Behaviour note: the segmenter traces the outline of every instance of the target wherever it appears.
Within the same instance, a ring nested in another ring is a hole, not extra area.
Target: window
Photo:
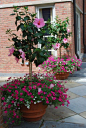
[[[52,24],[55,18],[55,7],[53,6],[40,6],[42,7],[37,7],[36,9],[37,17],[39,18],[43,18],[45,22],[45,26],[46,25],[48,24],[46,23],[49,18]],[[57,51],[56,51],[52,48],[51,50],[50,48],[46,46],[46,47],[48,50],[50,55],[53,54],[51,55],[57,56]],[[47,40],[47,37],[52,35],[48,34],[50,33],[45,33],[44,38],[45,39]],[[38,47],[41,48],[41,44],[38,44]]]

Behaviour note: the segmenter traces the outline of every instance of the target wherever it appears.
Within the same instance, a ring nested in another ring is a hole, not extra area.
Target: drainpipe
[[[85,43],[84,39],[85,40],[84,36],[85,38],[84,33],[85,33],[84,28],[85,28],[84,21],[85,21],[84,14],[84,3],[85,5],[84,0],[83,1],[83,41],[84,53],[86,53],[86,48]]]
[[[79,55],[77,53],[77,37],[76,24],[76,0],[73,0],[73,4],[74,14],[74,36],[75,48],[75,53],[77,57],[78,59],[79,57]]]

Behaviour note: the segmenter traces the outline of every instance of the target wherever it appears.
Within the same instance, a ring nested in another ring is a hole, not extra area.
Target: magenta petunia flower
[[[52,45],[54,49],[55,50],[59,49],[60,45],[60,43],[56,43],[55,45]]]
[[[34,22],[32,23],[38,28],[44,27],[45,23],[44,24],[44,19],[43,18],[37,19],[39,18],[35,18]]]
[[[14,48],[13,46],[10,50],[9,48],[9,52],[10,52],[8,56],[11,56],[14,52]]]
[[[5,97],[2,97],[2,100],[5,100]]]
[[[64,38],[63,41],[65,43],[69,42],[68,41],[68,39]]]

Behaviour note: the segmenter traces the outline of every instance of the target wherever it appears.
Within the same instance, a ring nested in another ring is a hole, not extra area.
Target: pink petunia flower
[[[14,101],[10,102],[13,103],[14,103]]]
[[[5,100],[5,97],[2,97],[2,100]]]
[[[25,99],[21,98],[20,97],[20,101],[23,101]]]
[[[69,42],[68,41],[68,39],[64,38],[63,41],[65,43]]]
[[[7,111],[3,111],[6,113],[7,113]]]
[[[38,88],[38,92],[41,92],[41,88]]]
[[[50,84],[50,88],[53,88],[54,86],[54,84]]]
[[[60,45],[60,43],[56,43],[55,45],[52,45],[54,49],[55,50],[59,49]]]
[[[10,52],[8,56],[11,56],[14,52],[14,48],[13,46],[10,50],[9,48],[9,52]]]
[[[32,23],[38,28],[44,27],[45,23],[44,24],[44,19],[43,18],[37,19],[39,18],[35,18],[34,22]]]

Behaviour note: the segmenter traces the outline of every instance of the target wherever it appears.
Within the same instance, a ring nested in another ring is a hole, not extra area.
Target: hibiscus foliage
[[[18,32],[18,34],[13,33],[13,30],[9,29],[6,33],[10,35],[11,38],[8,40],[13,41],[13,45],[12,46],[10,50],[9,48],[10,53],[9,56],[14,55],[17,62],[20,60],[18,59],[22,59],[22,63],[24,63],[25,60],[31,62],[33,62],[33,60],[36,66],[37,66],[47,59],[48,58],[48,54],[47,50],[42,49],[38,48],[37,47],[38,42],[40,45],[41,43],[41,48],[45,46],[48,42],[47,40],[43,40],[43,36],[46,31],[47,31],[43,18],[38,19],[37,17],[36,19],[36,14],[29,13],[28,11],[28,7],[21,8],[15,7],[14,8],[14,12],[10,15],[15,15],[15,21],[16,29]]]

